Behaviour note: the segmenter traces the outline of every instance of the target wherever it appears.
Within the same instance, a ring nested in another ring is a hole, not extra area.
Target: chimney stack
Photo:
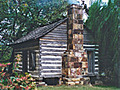
[[[71,85],[79,84],[83,84],[86,80],[89,81],[89,78],[84,76],[87,76],[88,72],[88,65],[87,58],[87,54],[84,49],[83,46],[83,29],[84,31],[83,24],[83,7],[76,4],[73,4],[68,7],[68,13],[67,18],[68,16],[67,29],[67,51],[64,53],[62,63],[62,68],[63,82],[64,80],[66,84]]]

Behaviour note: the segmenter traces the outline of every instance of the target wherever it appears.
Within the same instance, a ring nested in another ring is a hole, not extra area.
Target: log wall
[[[62,71],[61,73],[62,65],[62,56],[63,52],[67,49],[67,39],[66,24],[62,24],[56,28],[52,31],[46,35],[44,37],[40,38],[40,58],[41,56],[40,61],[41,65],[40,69],[41,69],[40,75],[45,78],[50,77],[61,77]]]
[[[52,31],[48,33],[48,34],[43,37],[39,39],[40,53],[40,58],[39,62],[40,64],[39,71],[40,71],[39,73],[40,77],[48,78],[55,77],[61,77],[62,75],[62,56],[65,50],[67,50],[67,24],[65,23],[60,25]],[[98,74],[98,48],[95,47],[97,46],[93,44],[89,44],[90,40],[88,39],[91,39],[89,34],[88,35],[86,31],[84,34],[85,41],[84,39],[84,45],[83,45],[85,49],[89,50],[90,49],[94,51],[95,51],[95,60],[94,69],[96,74]],[[90,38],[87,38],[88,37]]]

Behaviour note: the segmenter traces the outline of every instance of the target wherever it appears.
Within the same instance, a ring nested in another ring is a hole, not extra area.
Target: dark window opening
[[[94,51],[87,51],[88,59],[88,70],[89,74],[94,74],[94,71],[95,67],[94,69],[95,62],[94,55]]]
[[[32,51],[30,51],[29,54],[29,70],[31,70],[32,71],[36,69],[36,53]]]
[[[23,66],[22,64],[22,69],[24,73],[27,72],[27,65],[28,67],[27,62],[27,51],[25,50],[23,51],[22,52],[22,62]]]

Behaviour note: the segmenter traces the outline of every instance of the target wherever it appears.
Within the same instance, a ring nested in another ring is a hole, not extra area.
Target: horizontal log
[[[83,44],[84,47],[95,47],[97,45],[91,45]]]
[[[96,64],[95,63],[95,67],[98,67],[100,65]]]
[[[52,32],[60,31],[64,31],[62,32],[67,31],[67,28],[62,27],[64,28],[59,27],[61,28],[55,28]]]
[[[62,46],[67,47],[67,43],[65,44],[53,44],[50,43],[46,44],[41,44],[41,46]]]
[[[95,59],[95,62],[98,62],[98,59]]]
[[[95,67],[95,70],[99,70],[99,68],[97,67]]]
[[[51,62],[61,63],[63,61],[61,60],[41,60],[41,62],[50,62],[53,63]]]
[[[99,51],[99,48],[95,48],[95,51]]]
[[[52,39],[53,38],[66,38],[67,40],[67,35],[62,35],[64,36],[58,35],[47,35],[43,37],[42,38],[42,39],[47,38],[51,39],[50,38]]]
[[[51,70],[47,71],[41,71],[41,73],[62,73],[62,71],[60,70]]]
[[[39,55],[44,56],[62,56],[62,54],[60,53],[42,53]]]
[[[55,59],[59,58],[63,58],[60,56],[41,56],[41,58],[57,58]]]
[[[41,49],[41,52],[49,51],[58,52],[64,52],[66,50],[61,50],[49,49]]]
[[[45,53],[54,54],[63,54],[63,52],[58,52],[46,51],[42,51],[41,54],[47,54]]]
[[[84,49],[90,51],[94,51],[96,49],[93,47],[83,47]]]
[[[65,28],[56,28],[51,32],[61,32],[59,31],[63,32],[66,32],[68,30]]]
[[[62,38],[67,38],[67,37],[66,33],[65,35],[57,35],[51,34],[53,35],[48,34],[43,37],[41,38],[47,37],[52,38],[56,38],[54,37],[59,38],[59,37]]]
[[[45,47],[52,48],[67,48],[67,46],[57,46],[53,45],[55,46],[49,45],[41,45],[41,47]]]
[[[61,62],[41,62],[41,64],[47,64],[45,65],[50,64],[57,64],[61,65],[63,63]]]
[[[40,72],[37,70],[36,72],[32,71],[29,71],[29,73],[31,73],[33,75],[39,75]]]
[[[99,52],[95,52],[95,54],[99,54]]]
[[[58,30],[51,32],[52,33],[64,34],[67,34],[67,30],[62,30],[58,29]]]
[[[35,53],[39,53],[39,49],[37,50],[33,50]]]
[[[54,72],[50,73],[41,73],[41,75],[58,75],[63,73],[60,72]]]
[[[47,41],[42,41],[41,44],[66,44],[68,42],[65,41],[63,42],[59,41],[61,42],[57,41],[59,42],[53,41],[55,42]]]
[[[39,77],[49,78],[53,78],[58,77],[59,78],[63,76],[61,75],[42,75]]]
[[[31,75],[31,77],[35,78],[39,78],[39,75]]]
[[[59,66],[42,66],[42,69],[61,69],[63,67]]]
[[[42,69],[42,71],[47,71],[54,70],[52,71],[56,70],[54,71],[59,70],[63,70],[61,69]]]
[[[48,33],[47,36],[62,36],[66,37],[67,35],[67,33],[63,34],[59,33]]]
[[[43,66],[56,66],[54,67],[59,66],[60,66],[61,68],[62,64],[40,64]]]
[[[68,48],[63,48],[51,47],[41,47],[41,49],[49,49],[60,50],[66,50]]]
[[[61,40],[57,39],[59,40],[47,39],[42,39],[41,37],[40,42],[68,42],[65,40]]]
[[[56,29],[59,30],[57,29],[63,30],[67,30],[67,25],[63,25],[65,26],[61,26],[54,29],[55,31]]]
[[[42,60],[46,60],[50,61],[50,60],[54,61],[58,60],[59,61],[63,59],[61,58],[49,58],[45,57],[47,58],[40,58],[41,62]]]
[[[95,56],[95,59],[98,59],[98,56]]]
[[[40,71],[36,70],[32,71],[28,70],[29,73],[34,72],[35,72],[35,73]]]
[[[61,37],[57,38],[58,37],[54,38],[49,37],[45,37],[41,39],[44,40],[60,40],[58,41],[63,40],[67,40],[67,38],[59,38]]]

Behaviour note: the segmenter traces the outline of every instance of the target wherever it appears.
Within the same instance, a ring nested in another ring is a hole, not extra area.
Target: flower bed
[[[23,74],[19,74],[19,76],[17,72],[15,72],[15,69],[19,68],[18,67],[18,63],[21,59],[21,55],[18,54],[15,59],[15,61],[17,62],[13,63],[13,67],[12,74],[9,74],[7,70],[8,66],[12,64],[10,63],[0,63],[0,89],[4,89],[9,90],[7,89],[22,90],[27,90],[35,88],[35,81],[31,76],[31,75],[27,73]]]

